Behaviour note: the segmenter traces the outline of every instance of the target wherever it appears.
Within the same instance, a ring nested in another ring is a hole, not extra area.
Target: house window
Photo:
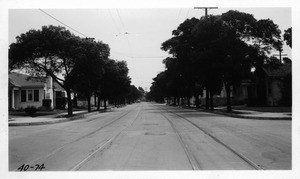
[[[26,102],[26,90],[21,90],[21,102]]]
[[[34,101],[39,101],[39,90],[34,90]]]
[[[33,99],[33,91],[32,90],[28,90],[28,101],[32,101]]]

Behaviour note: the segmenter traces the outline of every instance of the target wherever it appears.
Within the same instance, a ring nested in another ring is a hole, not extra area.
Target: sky
[[[126,60],[129,70],[129,75],[132,80],[132,84],[143,87],[144,89],[149,90],[153,79],[159,72],[164,70],[164,66],[161,61],[169,55],[160,49],[162,43],[172,37],[171,32],[176,29],[185,19],[194,17],[199,18],[205,14],[204,10],[191,8],[117,8],[95,9],[49,9],[45,8],[27,9],[10,9],[8,14],[9,30],[9,44],[15,41],[15,37],[32,29],[40,29],[45,25],[59,25],[65,27],[76,35],[83,37],[91,37],[98,41],[108,44],[110,48],[110,58],[117,60]],[[209,10],[208,14],[218,15],[232,9],[253,14],[256,19],[265,19],[269,18],[279,25],[282,32],[291,26],[291,8],[221,8]],[[291,49],[285,45],[283,52],[291,58]]]

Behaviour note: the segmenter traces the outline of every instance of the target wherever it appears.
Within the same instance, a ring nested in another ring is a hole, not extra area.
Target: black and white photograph
[[[1,24],[4,30],[1,40],[1,141],[4,145],[0,148],[2,161],[1,168],[4,178],[171,178],[296,178],[296,171],[299,166],[296,158],[300,156],[298,139],[300,132],[297,110],[298,66],[299,51],[296,40],[299,29],[299,13],[296,1],[244,1],[237,3],[230,1],[181,1],[177,3],[169,1],[143,3],[134,0],[121,2],[116,0],[103,3],[95,1],[64,1],[26,2],[14,0],[1,2]]]

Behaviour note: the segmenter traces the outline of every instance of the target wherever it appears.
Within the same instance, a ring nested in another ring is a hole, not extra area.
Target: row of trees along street
[[[9,48],[9,71],[16,69],[24,70],[33,77],[37,77],[42,80],[47,76],[51,76],[53,80],[59,84],[67,92],[68,115],[72,115],[72,105],[71,94],[72,92],[84,97],[87,99],[88,107],[88,111],[91,111],[90,97],[94,94],[98,99],[97,109],[99,110],[100,106],[100,100],[104,100],[105,108],[107,99],[113,101],[115,105],[124,104],[126,101],[133,102],[141,97],[141,92],[135,86],[131,85],[131,80],[128,75],[128,68],[125,61],[117,61],[109,59],[110,49],[108,45],[99,41],[95,41],[91,38],[82,38],[73,34],[63,27],[49,25],[51,26],[43,26],[41,30],[31,30],[16,37],[16,42],[11,44]]]
[[[231,112],[231,101],[230,94],[233,86],[240,84],[242,79],[246,79],[250,77],[250,73],[252,68],[259,70],[267,63],[276,63],[274,58],[268,56],[273,49],[282,52],[283,41],[281,37],[281,32],[276,24],[272,20],[268,19],[257,20],[250,14],[232,10],[220,15],[211,15],[198,19],[194,18],[188,19],[179,25],[177,29],[172,32],[173,37],[162,43],[161,49],[168,52],[172,56],[164,59],[165,71],[161,72],[154,78],[150,91],[147,95],[147,99],[163,102],[165,97],[174,99],[174,104],[179,104],[179,98],[186,98],[189,106],[190,97],[195,96],[196,107],[199,107],[199,101],[198,97],[205,89],[206,93],[206,109],[213,109],[213,94],[219,94],[224,84],[226,90],[227,106],[227,110]],[[291,27],[284,33],[284,39],[291,48]]]

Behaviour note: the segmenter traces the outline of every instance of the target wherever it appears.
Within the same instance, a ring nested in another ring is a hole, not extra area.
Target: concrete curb
[[[292,117],[267,117],[251,116],[247,116],[236,114],[232,114],[224,112],[216,111],[212,111],[204,110],[202,111],[209,112],[222,115],[228,116],[236,118],[252,119],[259,120],[292,120]]]
[[[250,116],[244,116],[244,115],[228,113],[219,111],[212,111],[199,108],[200,109],[186,107],[182,107],[186,109],[191,109],[193,110],[206,112],[211,113],[222,115],[223,115],[236,118],[252,119],[259,120],[292,120],[292,117],[266,117]]]
[[[41,125],[52,124],[56,123],[60,123],[70,121],[76,120],[89,116],[94,115],[99,113],[99,111],[93,111],[95,112],[87,113],[89,112],[84,112],[80,114],[72,116],[73,117],[59,119],[57,120],[51,120],[45,121],[31,122],[15,123],[13,122],[7,124],[10,126],[26,126]]]

